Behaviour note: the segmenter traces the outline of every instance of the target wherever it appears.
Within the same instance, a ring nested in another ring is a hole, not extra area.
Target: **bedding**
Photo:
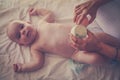
[[[30,61],[32,56],[31,56],[29,51],[29,47],[20,46],[17,44],[13,42],[8,38],[6,33],[6,29],[5,24],[14,19],[18,19],[22,20],[29,21],[31,20],[33,23],[35,25],[40,17],[34,17],[30,18],[28,15],[27,11],[29,7],[36,7],[45,8],[50,10],[54,12],[56,16],[56,22],[72,25],[74,25],[74,23],[72,22],[74,7],[75,5],[80,4],[88,0],[8,0],[0,0],[0,80],[120,80],[120,68],[119,70],[120,65],[119,64],[115,65],[103,65],[99,66],[91,65],[83,65],[79,63],[74,62],[70,60],[59,56],[46,53],[45,59],[45,63],[43,68],[33,72],[19,73],[15,73],[13,70],[13,64],[19,62],[25,63]],[[101,18],[98,12],[98,18],[91,24],[87,27],[93,32],[98,32],[105,31],[101,25],[99,21],[99,17]]]

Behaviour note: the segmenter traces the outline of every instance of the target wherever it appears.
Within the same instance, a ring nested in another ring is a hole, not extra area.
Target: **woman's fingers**
[[[71,46],[76,49],[77,49],[77,48],[79,44],[77,44],[77,38],[71,34],[70,35]]]
[[[83,21],[86,16],[87,18],[87,15],[91,15],[91,19],[89,19],[89,23],[92,23],[93,21],[96,17],[96,13],[98,8],[96,8],[93,6],[93,2],[92,1],[88,1],[83,3],[79,5],[78,4],[75,8],[75,12],[74,10],[75,13],[74,22],[78,24],[82,24],[80,23],[85,22]]]
[[[79,8],[75,8],[74,13],[77,14],[80,10],[81,7],[77,7]]]
[[[87,14],[87,10],[85,9],[81,10],[80,11],[75,13],[74,22],[77,24],[81,24],[83,22],[85,21],[83,21],[85,17],[86,19]]]
[[[76,24],[77,16],[75,13],[73,20]]]
[[[83,40],[74,36],[75,35],[70,34],[71,41],[75,41],[73,42],[77,43],[79,42],[80,44]]]
[[[83,22],[84,16],[85,15],[78,14],[80,15],[75,15],[74,20],[75,23],[77,24],[81,24],[82,20]]]
[[[85,8],[86,7],[82,6],[76,9],[75,10],[75,14],[79,14],[82,13]]]
[[[83,20],[85,17],[85,15],[81,15],[77,18],[79,19],[75,22],[78,24],[81,24]]]
[[[71,34],[70,35],[70,40],[76,42],[77,41],[76,37]]]

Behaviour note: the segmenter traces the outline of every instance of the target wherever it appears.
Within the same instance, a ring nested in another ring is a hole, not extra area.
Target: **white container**
[[[77,37],[82,39],[88,37],[87,34],[87,30],[85,26],[83,25],[75,25],[71,30],[71,34],[72,34]]]

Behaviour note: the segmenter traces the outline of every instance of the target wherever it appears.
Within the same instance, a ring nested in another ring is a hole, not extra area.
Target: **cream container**
[[[71,30],[71,34],[77,37],[82,39],[88,37],[87,32],[87,30],[85,26],[83,25],[75,25]]]

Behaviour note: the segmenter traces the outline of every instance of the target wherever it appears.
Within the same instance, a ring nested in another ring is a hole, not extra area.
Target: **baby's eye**
[[[20,24],[20,29],[23,29],[24,28],[24,24]]]
[[[20,39],[21,36],[19,32],[16,36],[18,40],[19,39]]]

